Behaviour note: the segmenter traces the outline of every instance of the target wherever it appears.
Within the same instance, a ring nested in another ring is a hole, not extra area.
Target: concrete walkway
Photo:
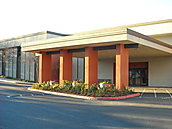
[[[134,91],[134,92],[138,92],[151,93],[172,93],[172,87],[167,88],[157,87],[129,87],[135,90]]]
[[[0,76],[0,82],[10,83],[19,84],[30,85],[34,84],[30,82],[26,82],[12,79],[5,78],[1,78]]]

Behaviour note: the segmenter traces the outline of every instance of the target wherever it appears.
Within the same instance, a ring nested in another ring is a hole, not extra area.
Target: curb
[[[38,92],[49,94],[63,96],[77,98],[91,100],[120,100],[124,99],[131,98],[135,97],[140,96],[140,93],[137,93],[125,96],[115,97],[93,97],[83,96],[71,94],[57,92],[53,92],[49,91],[41,90],[36,89],[28,88],[29,91],[33,91]]]

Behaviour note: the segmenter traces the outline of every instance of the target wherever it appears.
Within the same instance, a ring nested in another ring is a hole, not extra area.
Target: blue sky
[[[136,23],[153,21],[167,19],[172,19],[172,14],[171,16],[172,8],[172,0],[2,0],[0,6],[0,15],[1,19],[0,30],[0,39],[4,39],[18,36],[33,33],[47,30],[62,33],[75,33],[84,31],[104,28],[113,27],[120,25],[132,24]]]

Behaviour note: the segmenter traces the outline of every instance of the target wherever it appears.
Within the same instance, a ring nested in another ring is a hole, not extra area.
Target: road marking
[[[170,95],[171,99],[172,97],[172,96],[168,90],[165,91]]]
[[[156,90],[154,88],[154,93],[156,99],[157,97]]]
[[[142,97],[145,91],[145,89],[144,89],[139,97],[139,98],[143,98]]]
[[[171,97],[157,97],[159,99],[171,99]],[[143,97],[145,98],[143,99],[148,99],[152,98],[152,99],[156,97]]]
[[[6,98],[18,97],[31,96],[45,96],[45,94],[24,94],[26,95],[22,94],[17,94],[19,95],[13,95],[9,96],[11,95],[5,97],[8,97]]]
[[[164,98],[160,98],[163,99],[171,99],[171,97],[162,97]]]

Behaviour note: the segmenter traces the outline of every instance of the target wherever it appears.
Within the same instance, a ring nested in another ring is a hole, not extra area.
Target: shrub
[[[125,88],[124,91],[121,91],[117,90],[113,84],[106,84],[101,87],[101,86],[97,84],[87,85],[84,83],[80,81],[70,81],[64,80],[62,85],[59,84],[53,81],[44,82],[42,83],[37,83],[33,84],[32,88],[44,90],[56,91],[57,92],[62,92],[75,94],[89,96],[102,96],[100,97],[109,96],[109,97],[116,96],[120,96],[130,94],[134,93],[132,92],[134,91],[130,88]]]

